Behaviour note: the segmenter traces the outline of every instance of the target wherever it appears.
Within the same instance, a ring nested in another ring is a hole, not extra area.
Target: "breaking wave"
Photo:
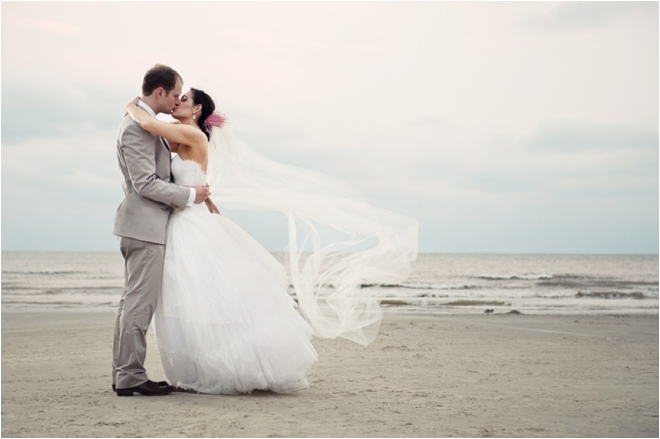
[[[490,280],[511,280],[515,279],[522,280],[533,280],[552,279],[555,277],[550,274],[522,274],[508,275],[486,274],[484,275],[476,276],[476,278]]]
[[[613,299],[643,299],[648,298],[644,293],[640,292],[630,292],[608,291],[590,292],[586,292],[578,291],[575,295],[576,298],[590,298]]]
[[[70,271],[48,270],[2,270],[1,274],[10,274],[33,275],[51,275],[72,274],[79,274],[85,272],[79,271]]]
[[[408,289],[431,290],[454,290],[477,289],[483,288],[481,286],[470,284],[438,284],[416,283],[402,283],[400,284],[362,284],[361,288],[403,288]]]

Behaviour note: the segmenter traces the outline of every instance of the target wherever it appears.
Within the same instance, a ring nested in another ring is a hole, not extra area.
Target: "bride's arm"
[[[127,105],[126,110],[133,120],[139,124],[144,129],[152,133],[167,139],[171,146],[172,152],[175,152],[173,144],[175,144],[178,151],[178,144],[192,145],[207,144],[207,138],[201,130],[191,126],[180,124],[175,124],[164,122],[154,118],[144,110],[137,106],[137,99]]]
[[[166,139],[170,148],[170,151],[173,153],[178,153],[179,143],[170,141],[171,140]]]

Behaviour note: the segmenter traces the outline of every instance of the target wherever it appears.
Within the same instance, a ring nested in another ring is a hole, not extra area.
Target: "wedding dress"
[[[278,393],[288,393],[308,387],[305,375],[317,359],[317,354],[311,343],[312,329],[294,308],[294,301],[287,292],[288,284],[285,268],[249,235],[224,216],[210,213],[205,204],[196,204],[181,211],[177,210],[171,214],[168,226],[162,295],[155,312],[154,327],[165,373],[171,385],[211,394],[228,394],[245,393],[257,389],[271,390]],[[206,185],[206,177],[198,163],[175,156],[172,162],[172,173],[177,184],[188,186]]]
[[[172,385],[207,393],[233,394],[266,388],[279,393],[288,393],[307,387],[306,374],[318,357],[310,341],[312,337],[333,338],[342,337],[367,346],[376,336],[382,316],[378,300],[370,286],[402,282],[409,276],[411,263],[417,256],[418,221],[372,206],[346,185],[326,175],[274,162],[258,154],[234,137],[229,124],[212,128],[206,176],[197,162],[175,157],[172,162],[172,174],[177,184],[188,186],[210,184],[212,198],[218,209],[270,211],[279,211],[287,217],[286,269],[253,238],[224,216],[210,213],[204,203],[171,214],[168,226],[162,295],[155,312],[154,327],[164,369]],[[292,284],[300,313],[294,308],[295,302],[286,290]]]

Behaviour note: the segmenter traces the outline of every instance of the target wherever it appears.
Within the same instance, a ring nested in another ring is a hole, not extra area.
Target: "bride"
[[[186,186],[211,185],[211,200],[171,214],[168,225],[162,292],[154,317],[155,332],[165,373],[173,386],[202,393],[225,394],[248,393],[257,389],[288,393],[308,387],[306,374],[318,358],[311,341],[312,336],[328,338],[344,337],[364,345],[370,343],[376,335],[382,314],[370,285],[400,282],[408,276],[411,262],[417,255],[417,221],[368,205],[349,188],[327,176],[273,162],[259,155],[234,138],[225,117],[215,112],[215,105],[210,96],[201,90],[192,89],[181,97],[180,104],[170,113],[179,123],[168,123],[152,118],[133,101],[127,107],[128,114],[146,130],[167,139],[174,156],[171,169],[174,182]],[[219,212],[215,203],[224,208],[244,210],[275,210],[286,214],[288,225],[287,269],[247,233]],[[296,302],[288,293],[290,282],[295,292]]]

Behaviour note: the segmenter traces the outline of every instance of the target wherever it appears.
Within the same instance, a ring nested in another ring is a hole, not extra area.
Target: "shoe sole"
[[[163,381],[159,382],[157,384],[162,387],[170,385],[167,382]],[[115,392],[117,391],[116,386],[115,384],[112,384],[112,391]]]
[[[121,390],[116,390],[117,397],[118,396],[133,396],[135,392],[144,396],[160,396],[167,395],[173,392],[172,391],[172,390],[166,392],[158,393],[143,392],[138,390],[128,389],[119,389]]]

